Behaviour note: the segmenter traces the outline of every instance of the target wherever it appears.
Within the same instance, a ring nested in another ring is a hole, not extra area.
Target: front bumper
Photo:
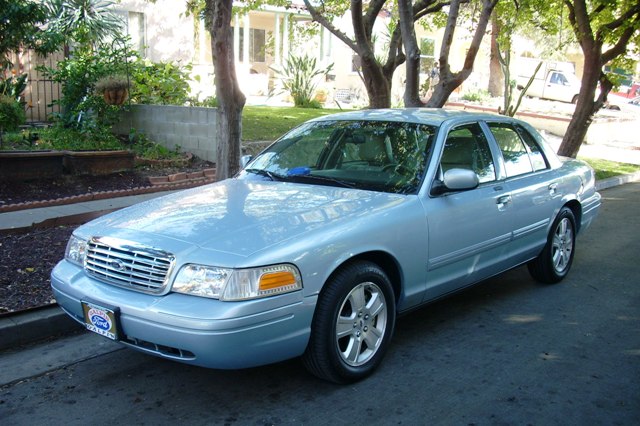
[[[316,297],[303,298],[301,291],[268,298],[237,302],[221,302],[217,300],[172,293],[162,296],[149,295],[108,285],[88,277],[81,268],[63,260],[52,270],[51,283],[56,301],[67,314],[80,323],[84,324],[82,301],[108,307],[116,307],[119,311],[120,342],[135,349],[161,357],[204,367],[224,369],[246,368],[280,361],[301,355],[307,346]]]

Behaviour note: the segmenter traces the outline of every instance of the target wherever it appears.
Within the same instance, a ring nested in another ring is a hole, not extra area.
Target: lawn
[[[300,124],[306,121],[319,116],[340,112],[338,109],[318,109],[287,107],[246,106],[243,110],[243,128],[242,133],[244,141],[274,141],[288,131]]]
[[[621,163],[601,159],[585,158],[580,158],[592,166],[596,172],[596,179],[600,180],[620,175],[640,172],[640,165]]]

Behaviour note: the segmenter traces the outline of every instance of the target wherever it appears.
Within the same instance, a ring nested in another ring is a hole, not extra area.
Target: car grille
[[[160,293],[164,289],[175,259],[170,253],[160,250],[143,246],[127,241],[109,237],[93,237],[88,244],[85,265],[85,269],[89,275],[111,284],[150,293]]]

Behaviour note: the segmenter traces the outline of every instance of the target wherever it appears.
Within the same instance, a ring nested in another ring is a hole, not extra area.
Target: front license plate
[[[118,332],[116,311],[113,309],[103,307],[87,302],[82,302],[85,324],[87,329],[101,335],[113,340],[118,340]]]

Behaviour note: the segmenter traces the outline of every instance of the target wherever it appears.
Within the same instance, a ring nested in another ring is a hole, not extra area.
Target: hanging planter
[[[129,82],[127,78],[122,76],[113,75],[99,79],[96,84],[96,91],[102,94],[106,103],[110,105],[122,105],[127,100],[129,92]]]

